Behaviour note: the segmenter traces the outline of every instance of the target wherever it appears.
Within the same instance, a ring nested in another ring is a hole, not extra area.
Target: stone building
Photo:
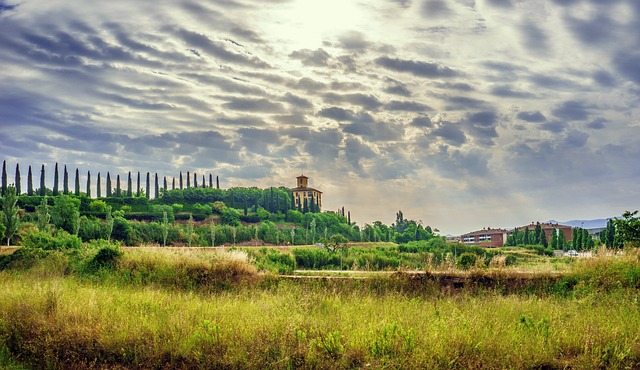
[[[306,200],[307,207],[311,208],[311,205],[314,204],[317,206],[317,211],[320,211],[322,207],[322,192],[316,189],[308,187],[308,177],[302,175],[297,177],[297,187],[291,189],[293,195],[294,203],[295,208],[300,209],[304,209],[305,201]]]

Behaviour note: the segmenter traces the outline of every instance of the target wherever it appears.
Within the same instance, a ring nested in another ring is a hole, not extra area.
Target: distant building
[[[308,187],[308,177],[302,175],[297,177],[297,187],[291,189],[293,196],[294,202],[294,206],[299,209],[304,209],[305,200],[306,198],[307,207],[311,207],[311,203],[317,205],[318,211],[320,211],[322,206],[322,192],[318,190]]]
[[[460,238],[462,243],[470,245],[475,245],[483,247],[490,247],[495,248],[504,246],[506,242],[507,236],[509,233],[509,231],[505,229],[497,229],[485,228],[481,230],[461,235]]]
[[[540,225],[542,230],[545,234],[547,242],[550,242],[552,237],[552,232],[555,230],[560,230],[564,235],[566,241],[572,240],[572,226],[563,225],[555,223],[541,223]],[[532,222],[531,224],[523,226],[518,227],[518,231],[523,231],[527,229],[531,232],[535,230],[537,224]]]

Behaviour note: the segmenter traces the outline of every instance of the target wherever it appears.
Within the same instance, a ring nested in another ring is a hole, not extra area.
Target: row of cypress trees
[[[75,171],[75,187],[72,193],[69,188],[69,175],[66,164],[63,169],[62,192],[59,187],[59,172],[58,163],[55,163],[54,176],[52,195],[67,194],[74,194],[78,196],[81,194],[80,175],[78,167]],[[115,189],[112,185],[111,175],[107,171],[106,182],[106,192],[104,196],[130,197],[134,196],[131,171],[128,174],[126,191],[121,190],[121,181],[119,173],[116,177]],[[40,173],[40,185],[36,192],[34,189],[32,169],[30,165],[28,168],[27,181],[27,196],[37,195],[44,196],[46,193],[45,178],[45,166],[43,163]],[[208,183],[207,184],[205,175],[202,175],[202,181],[198,184],[198,177],[195,172],[191,176],[190,172],[186,172],[186,188],[194,187],[213,188],[214,184],[213,175],[209,174]],[[18,195],[22,194],[20,165],[16,164],[14,183]],[[8,183],[8,179],[5,160],[2,167],[2,177],[1,194],[5,196]],[[185,189],[185,183],[182,171],[180,171],[177,185],[176,178],[172,178],[172,185],[171,190],[176,188]],[[102,184],[101,173],[98,171],[96,183],[96,196],[99,198],[103,196],[102,191]],[[144,196],[150,199],[151,189],[151,172],[146,172],[146,189]],[[143,195],[141,188],[141,174],[137,171],[137,181],[136,185],[135,196],[139,197]],[[155,172],[154,191],[155,199],[160,196],[160,187],[158,174]],[[88,170],[87,175],[85,193],[89,197],[91,197],[91,172]],[[168,190],[168,183],[166,175],[163,180],[163,190]],[[218,175],[215,178],[215,186],[218,190],[220,186]],[[193,183],[190,181],[193,177]]]

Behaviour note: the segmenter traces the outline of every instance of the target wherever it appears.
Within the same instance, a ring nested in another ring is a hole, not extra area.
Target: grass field
[[[640,365],[640,264],[636,255],[579,260],[569,263],[559,260],[561,274],[539,269],[524,275],[514,270],[492,269],[445,274],[453,279],[466,278],[461,286],[442,287],[443,279],[436,274],[380,274],[363,279],[289,279],[259,272],[241,251],[128,250],[113,259],[116,263],[95,268],[96,252],[51,253],[28,265],[15,264],[0,273],[0,364],[6,368],[46,369],[101,368],[129,369],[270,368],[276,369],[359,368],[551,369],[636,368]]]

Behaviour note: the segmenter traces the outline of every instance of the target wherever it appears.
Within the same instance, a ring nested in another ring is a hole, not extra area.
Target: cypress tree
[[[137,175],[137,185],[136,196],[139,197],[140,197],[141,193],[140,182],[141,178],[140,177],[140,173],[138,170]]]
[[[33,187],[32,170],[30,165],[29,164],[28,170],[27,189],[27,194],[30,196],[32,196],[34,192],[33,191]]]
[[[551,239],[550,248],[554,250],[558,249],[558,237],[556,229],[552,229]]]
[[[121,194],[120,177],[118,173],[117,177],[116,186],[116,196],[119,197],[121,196]]]
[[[198,186],[197,179],[197,175],[194,171],[194,187],[197,188]]]
[[[45,170],[44,163],[41,168],[40,188],[39,192],[40,196],[44,196],[45,194]]]
[[[181,191],[183,188],[183,176],[181,170],[180,173],[179,180],[179,184]]]
[[[575,247],[577,240],[577,228],[573,228],[572,231],[572,240],[573,249],[577,249]]]
[[[150,174],[151,173],[147,172],[146,179],[146,196],[148,200],[150,197]]]
[[[63,194],[67,195],[68,193],[69,195],[69,182],[68,173],[66,165],[64,166],[63,179]]]
[[[175,177],[173,177],[172,180],[172,190],[175,190]]]
[[[97,198],[101,198],[101,176],[100,171],[97,176]]]
[[[351,220],[350,211],[348,211],[348,225],[351,225]]]
[[[209,176],[209,188],[213,188],[213,178],[211,173]]]
[[[219,177],[217,175],[216,177],[216,188],[219,189],[220,189]]]
[[[534,243],[537,244],[541,244],[541,235],[540,235],[542,232],[541,226],[539,222],[537,222],[534,231]]]
[[[205,188],[206,186],[205,175],[203,175],[202,178],[202,188]]]
[[[16,193],[18,196],[20,195],[22,191],[21,186],[21,176],[20,171],[19,164],[16,164],[15,181]]]
[[[129,170],[128,174],[127,187],[127,197],[132,197],[132,182],[131,173]]]
[[[88,171],[87,178],[86,189],[86,193],[87,197],[91,198],[91,193],[90,182],[91,178],[90,171]]]
[[[80,195],[80,184],[79,171],[77,167],[75,175],[75,195],[78,196]]]
[[[166,192],[168,187],[167,184],[167,178],[168,177],[164,176],[163,181],[163,187],[165,194]]]
[[[190,173],[191,172],[187,171],[186,180],[186,187],[187,189],[190,188]]]
[[[157,199],[159,198],[159,184],[158,175],[159,174],[155,173],[155,189],[154,198]]]
[[[2,176],[1,194],[4,196],[6,194],[7,188],[7,184],[8,178],[7,180],[6,164],[6,160],[3,161]]]
[[[112,186],[111,181],[110,174],[108,171],[107,175],[106,184],[106,195],[107,197],[111,197],[112,195]]]
[[[53,195],[55,196],[59,195],[59,184],[58,163],[56,162],[54,170],[54,178],[53,191]]]

